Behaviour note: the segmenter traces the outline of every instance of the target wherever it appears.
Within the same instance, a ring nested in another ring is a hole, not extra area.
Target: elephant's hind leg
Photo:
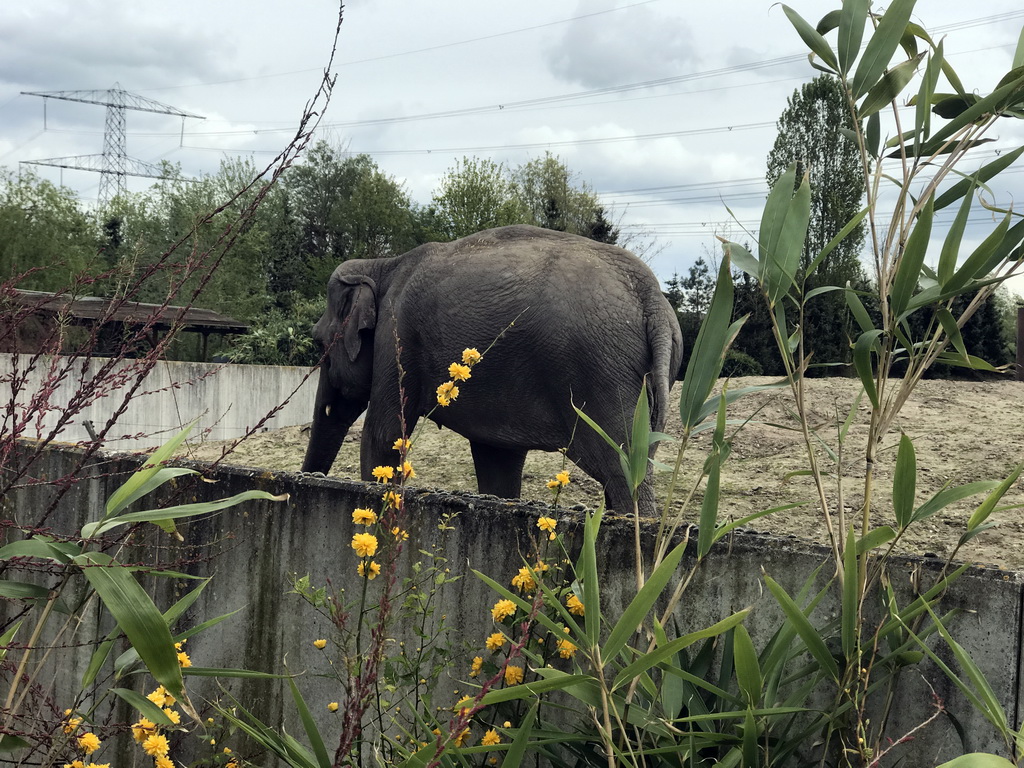
[[[479,492],[505,498],[518,498],[521,494],[522,476],[527,450],[500,448],[471,441],[471,446],[477,479]]]

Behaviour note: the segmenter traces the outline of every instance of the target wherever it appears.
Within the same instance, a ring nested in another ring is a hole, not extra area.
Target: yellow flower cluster
[[[493,746],[501,743],[501,738],[495,729],[488,729],[481,740],[481,745],[486,746]]]
[[[363,508],[357,508],[353,510],[352,516],[353,524],[367,526],[375,524],[377,521],[377,516],[375,512],[369,509]]]
[[[563,471],[556,474],[555,479],[547,482],[547,488],[554,490],[558,490],[570,483],[570,476],[568,471],[563,470]]]
[[[449,406],[459,395],[459,389],[455,382],[459,381],[466,382],[471,376],[471,370],[483,357],[475,348],[466,348],[462,354],[462,363],[455,362],[451,363],[448,369],[450,380],[441,384],[436,391],[438,405],[445,407]]]
[[[187,668],[192,666],[192,663],[187,653],[183,651],[183,646],[186,641],[182,639],[182,641],[175,643],[175,647],[179,664],[182,668]]]
[[[469,676],[471,677],[477,677],[482,670],[483,658],[479,656],[475,656],[472,662],[471,669]]]
[[[505,634],[498,632],[489,635],[485,642],[485,646],[488,651],[495,652],[501,648],[502,648],[506,640]]]
[[[410,440],[406,438],[400,438],[395,441],[393,446],[394,450],[401,452],[402,451],[407,451],[411,448],[412,444]]]
[[[543,531],[549,533],[549,540],[555,540],[556,536],[555,529],[557,525],[557,521],[551,517],[541,516],[537,522],[537,527]]]
[[[521,592],[532,593],[536,588],[536,583],[528,568],[524,566],[519,569],[518,574],[511,579],[511,584]]]
[[[377,466],[372,471],[372,475],[380,482],[390,481],[394,476],[394,468],[390,466]]]
[[[506,685],[511,686],[522,683],[524,676],[524,671],[523,667],[512,665],[507,665],[504,674],[504,680]]]
[[[371,557],[376,553],[378,544],[377,537],[372,534],[366,533],[357,533],[352,537],[351,546],[360,558]]]
[[[131,726],[131,732],[134,739],[154,761],[154,768],[174,768],[174,763],[169,756],[170,745],[167,736],[163,734],[158,726],[144,716]],[[164,686],[160,685],[145,698],[161,708],[164,714],[172,724],[176,725],[180,723],[181,718],[179,713],[171,708],[176,702],[174,696],[169,693]],[[184,640],[175,644],[178,655],[179,664],[183,667],[191,666],[191,661],[186,653],[182,650]]]
[[[561,658],[566,659],[571,658],[577,650],[577,646],[567,639],[562,639],[558,641],[557,646],[558,651]]]
[[[491,610],[491,613],[494,621],[501,621],[505,618],[514,614],[516,608],[515,603],[507,599],[498,600]]]
[[[582,616],[584,615],[584,606],[577,596],[574,594],[570,594],[566,601],[566,604],[571,614]]]
[[[317,639],[313,641],[313,646],[317,649],[321,650],[325,648],[327,644],[327,639]]]
[[[381,570],[381,566],[376,561],[370,561],[368,565],[363,562],[359,562],[357,569],[358,575],[369,580],[375,579],[379,574]]]
[[[337,712],[339,708],[339,702],[331,702],[327,705],[327,709],[331,712]]]

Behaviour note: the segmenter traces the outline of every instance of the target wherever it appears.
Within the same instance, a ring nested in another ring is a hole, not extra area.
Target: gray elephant
[[[650,268],[628,251],[570,234],[520,225],[487,230],[450,243],[423,245],[399,257],[344,261],[328,280],[326,311],[313,328],[314,337],[328,352],[321,368],[310,440],[302,471],[328,473],[351,424],[366,409],[361,441],[361,474],[368,481],[375,466],[397,464],[396,439],[411,433],[418,419],[434,409],[428,418],[470,440],[479,491],[507,498],[519,497],[527,451],[566,449],[569,457],[604,486],[607,506],[624,511],[633,507],[617,454],[572,410],[575,403],[619,444],[627,442],[633,412],[645,375],[650,399],[652,428],[662,430],[668,410],[669,389],[681,362],[682,342],[677,321]],[[486,349],[495,339],[499,339],[474,368],[450,406],[438,408],[437,387],[449,379],[449,364],[460,361],[463,348]],[[639,497],[642,511],[654,511],[650,472]]]

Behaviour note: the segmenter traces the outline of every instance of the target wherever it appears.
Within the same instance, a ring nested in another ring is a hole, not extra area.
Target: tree
[[[504,165],[488,159],[464,158],[446,172],[432,198],[429,210],[428,234],[432,239],[451,241],[485,229],[525,222],[527,220],[517,187],[509,177]]]
[[[14,173],[4,170],[0,175],[0,273],[6,278],[27,275],[16,284],[20,288],[40,290],[54,290],[71,286],[72,279],[87,270],[95,270],[102,265],[98,255],[102,236],[94,218],[82,210],[73,191],[41,179],[31,172]]]
[[[558,157],[548,152],[544,157],[532,160],[518,167],[511,175],[526,213],[525,222],[541,227],[581,235],[600,242],[615,243],[619,233],[605,217],[605,212],[589,185],[578,179]]]
[[[801,276],[821,251],[859,211],[864,194],[863,175],[856,146],[842,131],[853,129],[852,118],[840,83],[832,76],[822,75],[793,93],[778,122],[778,135],[767,159],[767,182],[772,187],[791,164],[796,164],[798,185],[806,172],[809,176],[811,195],[810,223],[801,258]],[[849,362],[849,315],[841,292],[831,292],[817,295],[806,304],[803,321],[807,343],[816,363]],[[863,227],[858,227],[823,260],[812,278],[801,281],[804,295],[820,285],[862,285],[865,278],[859,257],[864,238]]]

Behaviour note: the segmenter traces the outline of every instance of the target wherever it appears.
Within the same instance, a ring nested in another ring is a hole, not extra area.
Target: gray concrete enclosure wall
[[[114,437],[143,435],[129,439],[111,439],[104,444],[108,450],[140,450],[158,446],[194,419],[199,419],[193,435],[204,434],[207,440],[234,439],[244,434],[271,410],[290,398],[289,402],[267,422],[266,427],[271,429],[311,422],[317,379],[316,373],[302,384],[309,368],[159,361],[143,382],[140,392],[135,395],[108,435]],[[44,438],[57,422],[58,414],[82,388],[82,382],[90,380],[108,360],[94,357],[86,362],[84,372],[80,362],[72,366],[72,373],[57,385],[49,402],[58,409],[44,415],[42,434],[26,434],[21,436],[36,439]],[[128,390],[117,387],[88,405],[58,437],[60,441],[73,443],[90,439],[83,422],[89,419],[99,430],[121,404]],[[21,404],[39,391],[51,361],[46,357],[29,378],[22,391]],[[23,368],[28,355],[0,354],[0,376],[10,376],[18,364]],[[134,361],[124,360],[116,363],[115,371],[104,376],[104,381],[117,382],[117,372],[130,369]]]
[[[148,526],[164,562],[212,581],[175,631],[236,610],[239,614],[189,639],[188,651],[196,665],[251,668],[269,672],[302,672],[302,692],[329,739],[340,725],[324,708],[344,695],[336,683],[315,674],[324,659],[311,640],[332,635],[330,624],[290,592],[292,576],[309,574],[313,585],[332,584],[354,596],[361,588],[350,543],[354,532],[352,509],[379,504],[381,488],[372,484],[226,467],[201,482],[177,485],[175,500],[213,500],[253,488],[291,495],[288,503],[254,502],[180,525],[182,544]],[[529,551],[539,515],[552,512],[540,504],[521,504],[479,496],[410,489],[404,525],[412,534],[397,576],[407,575],[420,550],[438,550],[458,580],[445,589],[439,613],[446,613],[455,639],[479,650],[492,628],[488,609],[498,597],[470,571],[475,568],[507,585]],[[746,623],[757,647],[763,646],[782,622],[782,614],[761,580],[766,572],[795,596],[808,576],[824,563],[822,579],[832,573],[826,550],[798,541],[741,531],[712,550],[677,610],[674,630],[680,633],[706,627],[745,607],[754,608]],[[945,595],[940,612],[961,611],[948,625],[990,681],[1012,725],[1020,722],[1023,581],[1020,574],[971,567]],[[603,611],[613,618],[635,593],[630,520],[609,515],[598,542]],[[103,501],[136,465],[125,459],[108,458],[97,461],[95,478],[75,484],[47,525],[72,536],[84,522],[99,515]],[[939,698],[962,725],[967,750],[1004,751],[996,731],[929,662],[921,666]],[[231,683],[233,693],[270,723],[286,722],[290,733],[302,733],[283,682],[256,680]],[[940,717],[902,748],[903,766],[934,766],[964,750],[949,718]],[[915,672],[904,676],[894,695],[892,735],[898,739],[932,714],[932,692]],[[913,583],[931,584],[942,564],[930,559],[894,559],[888,572],[901,606],[910,603]],[[24,525],[38,509],[45,489],[38,486],[18,492],[7,514]],[[50,450],[40,474],[56,479],[72,466],[69,450]],[[193,583],[166,580],[155,594],[162,610]],[[445,693],[464,687],[472,650],[454,663]],[[829,595],[810,617],[817,627],[837,618],[837,595]],[[578,531],[582,512],[556,510],[560,530]],[[77,680],[87,654],[61,663],[65,682]],[[196,699],[217,694],[210,680],[190,678],[188,684]],[[941,642],[933,642],[936,651],[955,670],[956,662]],[[646,530],[643,538],[650,549],[653,532]]]

